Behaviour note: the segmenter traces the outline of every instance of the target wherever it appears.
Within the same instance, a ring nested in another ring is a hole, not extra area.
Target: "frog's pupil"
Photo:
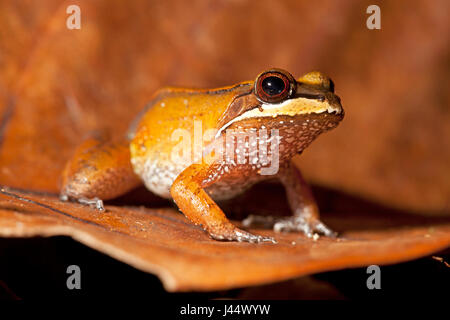
[[[284,91],[286,87],[284,82],[281,78],[274,76],[270,76],[264,79],[263,80],[261,86],[265,93],[271,96],[278,95]]]

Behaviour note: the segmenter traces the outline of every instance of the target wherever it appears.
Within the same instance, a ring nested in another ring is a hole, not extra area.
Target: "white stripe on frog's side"
[[[136,169],[135,173],[140,176],[148,190],[159,196],[167,199],[171,199],[170,188],[177,177],[185,168],[181,166],[176,167],[170,162],[163,163],[160,161],[152,159],[134,158],[132,160],[134,168],[141,168],[141,170]],[[214,200],[222,200],[232,198],[246,190],[257,181],[262,179],[259,175],[246,181],[231,185],[226,181],[222,183],[219,181],[204,189]],[[215,178],[220,178],[220,174],[224,172],[219,169]],[[142,161],[143,165],[138,164]]]
[[[132,158],[132,164],[136,174],[142,179],[147,189],[159,196],[169,199],[171,198],[170,189],[177,176],[186,168],[184,167],[175,165],[171,162],[164,161],[163,162],[153,158],[140,157],[136,158]]]
[[[315,113],[317,114],[326,112],[340,114],[343,108],[329,104],[326,100],[322,101],[316,99],[300,98],[293,98],[295,99],[290,99],[278,104],[269,104],[263,103],[261,106],[263,110],[262,111],[258,108],[254,108],[231,120],[221,127],[216,133],[215,138],[219,137],[223,131],[227,129],[232,123],[245,119],[265,117],[288,116],[292,116]]]

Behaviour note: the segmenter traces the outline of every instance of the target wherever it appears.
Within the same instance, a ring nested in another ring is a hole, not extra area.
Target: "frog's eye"
[[[267,103],[279,103],[285,100],[295,92],[295,88],[296,82],[294,78],[287,72],[283,70],[279,69],[273,69],[268,71],[264,72],[258,76],[255,82],[255,93],[257,98],[261,101]]]

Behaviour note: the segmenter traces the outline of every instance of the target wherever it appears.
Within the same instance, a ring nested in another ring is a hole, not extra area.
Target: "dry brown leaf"
[[[23,198],[38,202],[47,208],[19,199],[6,199],[3,195],[0,205],[0,235],[10,237],[68,235],[85,244],[144,271],[150,272],[159,276],[168,291],[201,290],[217,290],[278,281],[307,274],[343,268],[363,266],[374,264],[391,264],[424,256],[448,247],[450,243],[450,221],[434,223],[420,218],[409,218],[407,223],[401,220],[396,223],[393,217],[378,217],[375,224],[362,213],[352,216],[338,216],[326,215],[325,221],[333,228],[341,232],[341,239],[335,240],[321,237],[317,241],[295,234],[277,234],[268,230],[253,230],[257,233],[277,238],[278,244],[256,244],[213,241],[198,227],[193,225],[174,209],[148,209],[140,207],[107,206],[108,213],[102,213],[79,204],[63,203],[51,196],[20,193]],[[351,225],[356,226],[357,230],[352,230]],[[270,186],[266,186],[265,190],[270,190]],[[350,228],[347,219],[351,219]]]
[[[445,216],[449,214],[450,184],[450,115],[448,107],[448,36],[447,2],[412,1],[406,6],[399,1],[382,5],[383,25],[381,32],[365,29],[363,16],[370,1],[258,1],[258,6],[252,1],[191,1],[188,14],[179,1],[69,1],[47,0],[36,5],[33,1],[0,1],[0,184],[30,190],[57,193],[62,169],[83,135],[93,130],[109,130],[114,136],[123,134],[129,123],[159,87],[166,85],[216,87],[250,79],[269,66],[283,67],[296,75],[315,69],[328,73],[334,80],[346,112],[346,118],[336,130],[318,139],[299,160],[306,176],[317,183],[401,208]],[[277,234],[278,245],[215,242],[171,208],[153,209],[110,205],[106,215],[76,204],[59,202],[55,196],[33,193],[23,195],[50,208],[2,196],[0,204],[0,235],[9,237],[65,234],[136,267],[157,274],[169,290],[210,290],[270,282],[322,271],[371,264],[395,263],[427,255],[449,246],[450,228],[448,220],[409,216],[381,207],[375,211],[339,209],[331,204],[337,197],[321,199],[325,210],[324,220],[345,237],[340,241],[321,238],[316,242],[294,234]],[[280,213],[286,202],[283,198],[273,200],[275,207],[269,210],[261,202],[260,192],[257,198],[246,198],[235,211],[246,213]],[[74,31],[66,28],[66,6],[79,3],[82,11],[82,29]],[[270,236],[271,231],[254,230]],[[262,195],[266,197],[270,189],[264,188]]]

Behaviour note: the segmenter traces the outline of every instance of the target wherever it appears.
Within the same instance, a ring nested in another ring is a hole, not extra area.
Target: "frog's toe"
[[[235,241],[240,242],[261,243],[266,242],[277,243],[275,239],[272,237],[268,237],[257,235],[255,235],[246,231],[236,228],[235,228],[230,232],[229,232],[218,234],[210,233],[210,235],[213,239],[218,240]]]
[[[105,211],[104,205],[102,200],[97,198],[88,199],[86,198],[80,198],[76,200],[79,202],[79,203],[87,205],[99,211]]]
[[[282,219],[273,224],[273,228],[275,232],[302,232],[309,238],[316,238],[318,233],[328,237],[334,238],[338,235],[318,219],[310,220],[299,216],[293,217]]]
[[[99,211],[105,211],[105,208],[102,200],[97,198],[96,197],[91,199],[82,197],[80,198],[73,198],[65,194],[61,194],[59,198],[60,198],[61,201],[68,201],[73,199],[75,201],[88,206],[94,208]]]
[[[250,233],[244,231],[240,231],[239,230],[238,235],[236,240],[239,242],[261,243],[266,242],[277,243],[275,239],[272,237],[267,237],[258,235],[254,235]]]
[[[317,220],[314,225],[314,230],[328,237],[332,238],[336,238],[338,235],[338,233],[332,230],[324,224],[321,221]]]

